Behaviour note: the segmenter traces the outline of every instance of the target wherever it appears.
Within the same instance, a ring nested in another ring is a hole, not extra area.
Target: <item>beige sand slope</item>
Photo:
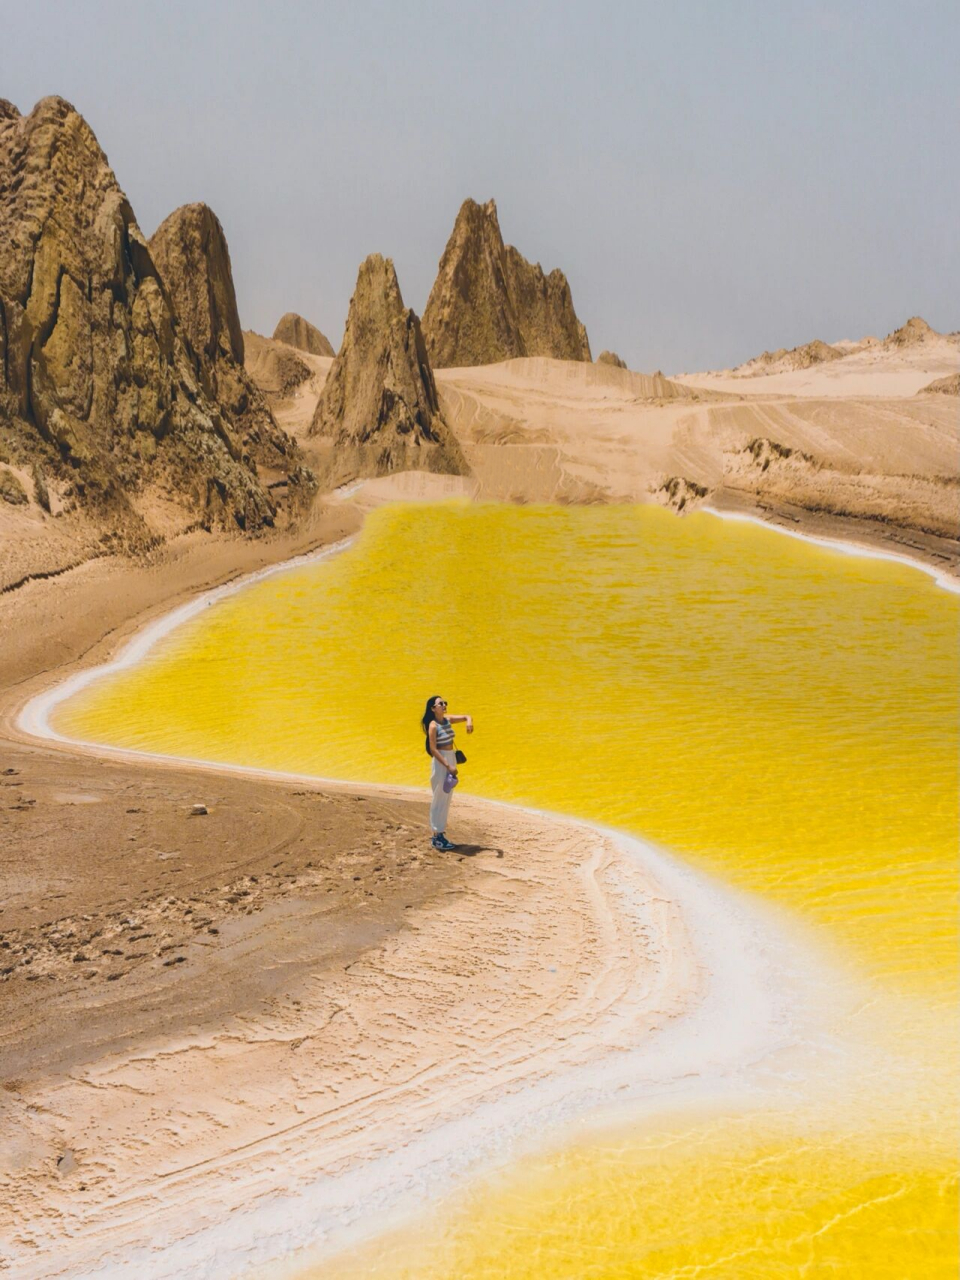
[[[895,547],[944,566],[957,566],[958,554],[960,427],[955,399],[941,395],[914,396],[914,383],[928,383],[943,354],[938,346],[915,365],[896,398],[878,394],[904,358],[894,350],[874,358],[876,383],[872,395],[733,395],[728,389],[640,376],[613,368],[546,361],[515,361],[474,370],[443,370],[437,375],[443,402],[473,470],[477,497],[524,501],[660,501],[687,509],[696,503],[749,512],[805,530]],[[846,360],[823,366],[824,380]]]
[[[916,317],[882,341],[872,338],[831,343],[830,348],[841,356],[806,364],[801,357],[815,343],[784,353],[779,361],[767,362],[761,357],[732,370],[678,375],[676,380],[688,386],[753,395],[764,394],[828,397],[863,397],[904,398],[915,394],[933,380],[957,372],[960,362],[960,336],[937,334]]]
[[[436,371],[443,414],[456,434],[472,474],[468,481],[445,485],[407,476],[367,483],[360,494],[350,487],[351,501],[440,496],[454,491],[483,500],[530,502],[660,502],[684,511],[705,503],[716,509],[746,513],[808,533],[847,539],[907,554],[955,573],[960,562],[960,416],[955,398],[924,389],[960,364],[960,347],[954,339],[936,336],[906,347],[892,341],[858,346],[849,356],[793,372],[742,379],[729,375],[645,375],[606,365],[528,357],[485,366]],[[267,393],[278,422],[297,438],[309,463],[312,445],[306,430],[329,363],[312,358],[310,378],[285,395]]]

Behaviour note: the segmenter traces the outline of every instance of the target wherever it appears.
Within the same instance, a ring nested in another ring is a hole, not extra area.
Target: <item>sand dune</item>
[[[940,394],[956,396],[960,394],[960,373],[955,373],[943,378],[938,379],[921,389],[917,394],[921,395],[932,394]]]
[[[901,398],[914,395],[934,379],[955,373],[960,365],[960,339],[955,335],[939,335],[932,332],[920,341],[896,340],[906,327],[882,342],[873,339],[830,344],[843,355],[823,363],[790,367],[786,359],[774,364],[768,373],[757,360],[737,369],[677,375],[675,380],[686,386],[754,395]]]

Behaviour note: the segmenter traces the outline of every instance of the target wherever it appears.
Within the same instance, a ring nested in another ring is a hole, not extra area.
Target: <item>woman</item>
[[[430,812],[433,847],[441,851],[453,850],[457,847],[445,837],[445,828],[453,788],[458,780],[457,761],[454,746],[454,723],[465,722],[468,735],[474,731],[472,717],[468,715],[447,715],[447,701],[438,695],[427,699],[426,708],[421,723],[426,736],[426,751],[433,759],[431,782],[433,794]]]

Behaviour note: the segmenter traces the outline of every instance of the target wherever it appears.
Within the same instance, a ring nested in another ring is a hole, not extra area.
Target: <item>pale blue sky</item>
[[[595,353],[612,346],[637,369],[675,371],[733,364],[768,347],[885,333],[916,312],[940,329],[960,328],[958,63],[960,4],[955,1],[693,3],[430,3],[249,3],[113,0],[1,2],[0,92],[25,112],[49,92],[69,98],[93,126],[148,236],[173,207],[200,199],[215,208],[229,239],[243,325],[270,333],[282,311],[301,311],[338,343],[360,260],[373,250],[394,257],[405,301],[421,313],[462,198],[496,198],[504,237],[529,258],[565,270]]]

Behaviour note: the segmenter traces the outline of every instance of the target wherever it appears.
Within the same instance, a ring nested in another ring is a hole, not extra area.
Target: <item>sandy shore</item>
[[[0,850],[5,887],[0,924],[0,1258],[16,1277],[102,1274],[139,1276],[233,1275],[294,1248],[332,1249],[365,1232],[383,1209],[406,1212],[543,1125],[645,1088],[655,1097],[736,1087],[746,1067],[811,1041],[806,995],[788,989],[783,973],[817,968],[782,958],[790,944],[745,904],[639,843],[580,823],[457,797],[458,834],[464,846],[456,860],[433,853],[426,840],[426,797],[404,791],[199,769],[27,739],[15,726],[18,711],[41,689],[114,654],[139,631],[216,584],[350,534],[376,501],[429,496],[421,483],[364,486],[297,540],[187,543],[151,569],[99,561],[15,593],[0,625],[21,642],[4,648]]]
[[[757,908],[641,843],[576,822],[458,797],[462,827],[477,834],[462,874],[408,845],[424,802],[399,790],[358,797],[356,787],[298,790],[315,815],[303,835],[278,782],[272,808],[260,815],[276,838],[271,861],[238,865],[224,885],[191,844],[177,840],[193,881],[128,905],[57,918],[55,929],[18,931],[54,1001],[14,1015],[21,1076],[6,1079],[3,1224],[11,1276],[232,1276],[298,1248],[314,1260],[429,1202],[471,1171],[588,1109],[636,1101],[675,1105],[763,1087],[761,1077],[778,1057],[811,1049],[817,968]],[[200,820],[183,816],[183,774],[171,768],[164,775],[163,801],[176,803],[181,827],[232,821],[230,791],[213,772],[203,779],[212,810]],[[109,876],[130,874],[120,856],[99,866],[100,899],[116,889]],[[803,973],[806,990],[796,991],[784,975]],[[257,828],[232,842],[258,844]]]
[[[253,912],[225,919],[208,900],[198,905],[207,919],[220,919],[218,939],[199,928],[166,953],[179,962],[172,974],[158,955],[124,994],[138,1010],[151,998],[166,1005],[169,1020],[143,1019],[123,1039],[14,1083],[5,1101],[5,1132],[16,1132],[16,1168],[6,1180],[4,1231],[13,1275],[70,1275],[107,1263],[131,1275],[184,1275],[215,1263],[212,1274],[233,1274],[247,1261],[272,1255],[259,1227],[253,1254],[224,1256],[224,1241],[236,1238],[234,1216],[264,1210],[280,1191],[308,1196],[298,1215],[283,1214],[284,1245],[304,1244],[357,1217],[355,1173],[361,1171],[370,1197],[396,1189],[396,1176],[382,1162],[412,1156],[411,1145],[527,1085],[635,1042],[685,1010],[698,978],[680,912],[638,868],[631,874],[609,843],[579,826],[501,812],[466,802],[461,821],[485,834],[468,881],[408,863],[403,922],[354,898],[350,911],[327,891],[348,872],[376,879],[359,854],[340,849],[337,867],[315,863],[270,901],[253,899]],[[159,937],[172,909],[167,900],[129,924],[110,920],[89,952],[111,943],[130,946],[129,928]],[[76,1002],[93,1004],[84,1017],[125,1025],[125,1006],[104,1010],[91,985]],[[226,998],[226,988],[250,970],[261,975],[243,1003]],[[329,1180],[347,1179],[323,1215],[311,1192]],[[648,926],[639,931],[617,902],[622,894],[637,896]],[[391,815],[402,821],[405,804],[398,798]],[[250,891],[250,873],[234,882]]]

